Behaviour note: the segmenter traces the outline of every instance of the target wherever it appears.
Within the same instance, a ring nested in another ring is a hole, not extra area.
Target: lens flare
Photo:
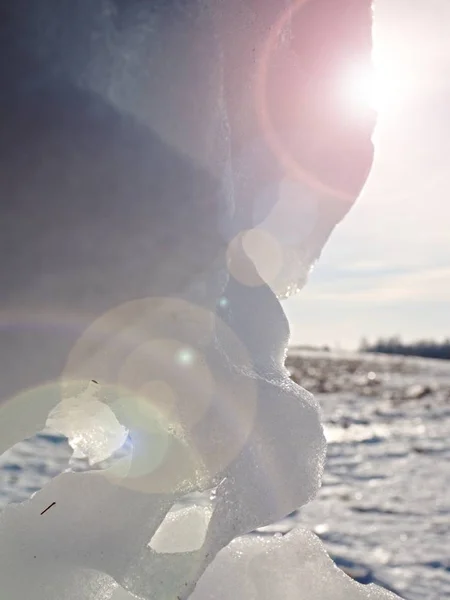
[[[110,408],[116,420],[109,427],[117,434],[113,441],[120,440],[123,429],[127,431],[132,447],[132,456],[113,468],[103,470],[102,474],[112,483],[145,493],[178,494],[211,487],[211,482],[238,456],[253,428],[257,404],[257,383],[254,378],[230,372],[215,341],[219,336],[223,345],[237,360],[244,372],[251,372],[252,363],[246,349],[234,331],[214,313],[207,309],[177,298],[144,298],[116,307],[90,325],[72,348],[62,378],[63,382],[83,381],[87,384],[95,378],[98,387],[97,400]],[[106,410],[101,405],[103,417]]]
[[[268,145],[287,178],[304,183],[318,194],[336,199],[350,206],[354,201],[366,179],[372,152],[370,140],[375,118],[370,110],[352,126],[343,127],[343,118],[337,118],[342,112],[338,107],[339,100],[331,88],[343,75],[337,56],[346,59],[350,54],[345,43],[334,45],[321,29],[322,46],[311,43],[317,36],[311,36],[308,43],[301,45],[306,35],[310,36],[305,24],[314,12],[311,0],[294,0],[279,16],[270,29],[260,54],[255,82],[255,105],[260,128]],[[281,65],[288,59],[286,55],[280,62],[280,55],[284,31],[289,30],[291,23],[296,33],[298,43],[300,50],[298,55],[294,44],[296,60],[299,78],[307,67],[311,75],[298,81],[291,79],[288,97],[296,97],[299,114],[297,121],[293,118],[287,132],[278,122],[286,122],[280,116],[283,104],[279,99],[284,95],[278,86],[274,96],[274,85],[271,78],[281,70],[276,67],[277,59]],[[352,157],[351,177],[343,178],[341,171],[348,171],[342,157]],[[366,31],[366,43],[359,48],[366,58],[370,40],[370,33]],[[325,64],[320,52],[322,48],[328,52],[331,66]],[[327,168],[326,156],[332,163],[333,169]],[[343,22],[350,23],[344,15]],[[334,127],[336,135],[331,135]]]

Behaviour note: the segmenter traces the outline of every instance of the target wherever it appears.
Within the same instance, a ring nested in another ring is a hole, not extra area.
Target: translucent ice
[[[97,386],[96,382],[90,382],[85,391],[74,397],[64,399],[54,408],[50,412],[46,424],[50,428],[66,436],[70,445],[74,451],[73,458],[87,458],[91,466],[107,459],[123,446],[128,436],[128,431],[120,424],[112,410],[106,405],[97,399]]]
[[[0,223],[2,303],[0,432],[4,449],[48,425],[67,436],[75,457],[87,457],[90,464],[104,463],[129,439],[132,452],[102,469],[79,472],[65,471],[21,505],[9,505],[0,516],[0,577],[2,594],[10,600],[103,600],[135,597],[150,600],[197,598],[330,598],[382,598],[384,593],[355,585],[330,564],[315,538],[299,530],[281,541],[239,537],[279,519],[313,498],[319,486],[326,449],[316,402],[310,394],[292,382],[284,364],[290,329],[278,298],[300,288],[335,224],[345,215],[363,185],[372,160],[372,115],[352,124],[336,115],[326,83],[355,52],[367,59],[370,52],[371,5],[360,0],[314,0],[281,4],[248,0],[173,2],[109,0],[18,0],[7,7],[1,21],[2,126],[2,219]],[[208,494],[209,503],[181,509],[180,502],[195,491]]]
[[[395,600],[399,597],[372,584],[366,585],[357,583],[337,568],[325,552],[319,539],[311,532],[296,528],[283,537],[259,537],[255,536],[238,538],[221,551],[200,580],[190,600],[233,600],[237,598],[248,600],[272,600],[279,598],[286,600]],[[132,596],[119,587],[111,596],[112,600],[132,600]],[[179,514],[180,524],[186,516]]]

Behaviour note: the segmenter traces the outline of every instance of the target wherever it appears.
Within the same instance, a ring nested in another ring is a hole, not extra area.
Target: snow
[[[449,537],[450,508],[447,491],[450,484],[449,454],[450,415],[448,404],[450,393],[450,364],[438,361],[343,353],[293,352],[287,362],[294,375],[311,377],[310,388],[317,389],[322,377],[332,383],[335,391],[318,393],[328,444],[328,453],[322,486],[316,499],[287,517],[233,542],[226,553],[222,551],[202,578],[193,598],[222,598],[218,593],[226,594],[229,585],[229,597],[238,597],[243,575],[234,551],[252,556],[267,546],[258,546],[275,536],[273,552],[280,551],[287,534],[301,527],[301,532],[292,544],[300,554],[303,543],[314,544],[304,528],[317,534],[338,566],[362,582],[374,582],[394,590],[407,600],[440,600],[450,594],[449,555]],[[2,456],[0,473],[1,505],[25,500],[67,467],[71,450],[64,438],[50,433],[41,434],[17,446]],[[214,493],[206,496],[186,496],[167,516],[166,528],[160,528],[151,542],[155,550],[169,552],[175,549],[196,550],[204,535]],[[408,398],[408,389],[419,385],[432,387],[432,395],[421,398]],[[126,593],[116,590],[113,599],[130,598]],[[378,383],[367,389],[364,381],[375,379]],[[298,560],[292,572],[301,572],[302,561]],[[283,557],[281,572],[287,572],[287,558]],[[265,580],[268,585],[278,575],[270,573]],[[88,468],[82,460],[77,460],[79,470]],[[207,592],[212,578],[214,592]]]
[[[71,571],[89,580],[86,589],[96,588],[101,572],[110,574],[121,586],[141,598],[161,598],[163,594],[189,595],[206,567],[232,539],[283,517],[313,497],[319,486],[325,447],[316,403],[310,394],[291,382],[284,368],[282,346],[273,340],[271,327],[261,333],[257,316],[248,314],[247,305],[237,300],[242,286],[230,283],[225,292],[237,323],[244,321],[240,309],[244,310],[246,323],[239,340],[225,320],[215,320],[215,337],[208,334],[209,313],[180,300],[156,303],[146,299],[130,303],[121,312],[114,309],[116,328],[106,336],[106,345],[99,342],[104,320],[112,321],[108,314],[89,328],[76,346],[68,363],[68,381],[76,381],[79,387],[85,367],[96,373],[96,395],[92,405],[85,397],[93,394],[88,390],[80,397],[65,399],[50,413],[50,424],[79,439],[80,421],[70,419],[74,405],[78,412],[84,401],[93,409],[84,416],[90,429],[81,452],[92,460],[92,448],[98,454],[97,438],[104,432],[95,428],[99,404],[103,406],[102,421],[109,432],[115,425],[107,420],[109,407],[129,433],[133,448],[130,462],[124,474],[111,467],[89,471],[66,471],[55,477],[25,503],[6,506],[0,520],[0,528],[4,542],[0,565],[3,589],[11,598],[28,596],[40,589],[33,577],[17,582],[17,566],[34,569],[39,560],[38,581],[46,598],[73,593],[71,580],[61,576],[50,593],[46,565],[58,564],[58,572]],[[151,541],[171,507],[188,493],[214,489],[214,507],[201,549],[162,553],[152,547]],[[149,397],[140,397],[139,365],[145,365],[146,376],[152,382],[152,371],[176,392],[169,422]],[[255,294],[262,312],[270,312],[282,345],[285,320],[281,307],[269,288],[260,287]],[[160,340],[181,340],[184,348],[191,348],[193,361],[180,361],[177,343],[161,344],[158,360],[153,361],[152,328],[157,326]],[[130,347],[134,349],[113,380],[110,369]],[[214,386],[210,389],[202,387],[205,364]],[[242,335],[258,342],[251,361],[252,344],[242,345]],[[96,340],[96,352],[84,352]],[[54,506],[43,515],[39,514],[53,502]],[[88,578],[86,568],[94,571]],[[68,383],[62,393],[68,394]]]
[[[409,600],[437,600],[450,595],[449,547],[450,519],[450,501],[447,490],[450,484],[450,448],[448,442],[450,430],[450,366],[447,362],[410,358],[334,353],[301,353],[299,357],[291,357],[290,364],[295,377],[310,372],[312,389],[319,388],[321,376],[333,382],[333,392],[317,394],[321,404],[328,447],[323,485],[315,501],[302,508],[291,520],[307,525],[321,537],[331,555],[339,558],[338,564],[356,565],[369,579],[381,582]],[[410,389],[429,388],[430,394],[411,397]],[[373,385],[367,386],[367,378],[370,373],[377,373]]]

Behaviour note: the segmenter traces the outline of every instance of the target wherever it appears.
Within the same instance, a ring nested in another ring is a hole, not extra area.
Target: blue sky
[[[450,335],[450,37],[447,32],[450,21],[450,3],[446,0],[378,0],[375,5],[375,56],[383,87],[379,121],[375,134],[376,157],[371,175],[359,200],[341,224],[335,229],[306,287],[295,297],[283,302],[291,323],[292,343],[341,345],[350,348],[356,346],[363,335],[371,339],[383,335],[399,334],[406,339],[428,336],[440,338]]]

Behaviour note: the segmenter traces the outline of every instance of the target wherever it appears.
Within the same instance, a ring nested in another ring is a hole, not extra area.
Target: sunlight
[[[406,74],[400,71],[400,65],[394,60],[388,60],[385,55],[378,53],[378,57],[374,57],[374,68],[364,65],[352,65],[343,76],[340,84],[344,102],[353,110],[365,110],[369,108],[380,114],[388,112],[405,99],[407,85]]]
[[[367,70],[366,72],[356,73],[352,73],[347,84],[349,98],[355,105],[363,108],[368,107],[378,112],[387,104],[390,90],[380,76],[378,72]]]

